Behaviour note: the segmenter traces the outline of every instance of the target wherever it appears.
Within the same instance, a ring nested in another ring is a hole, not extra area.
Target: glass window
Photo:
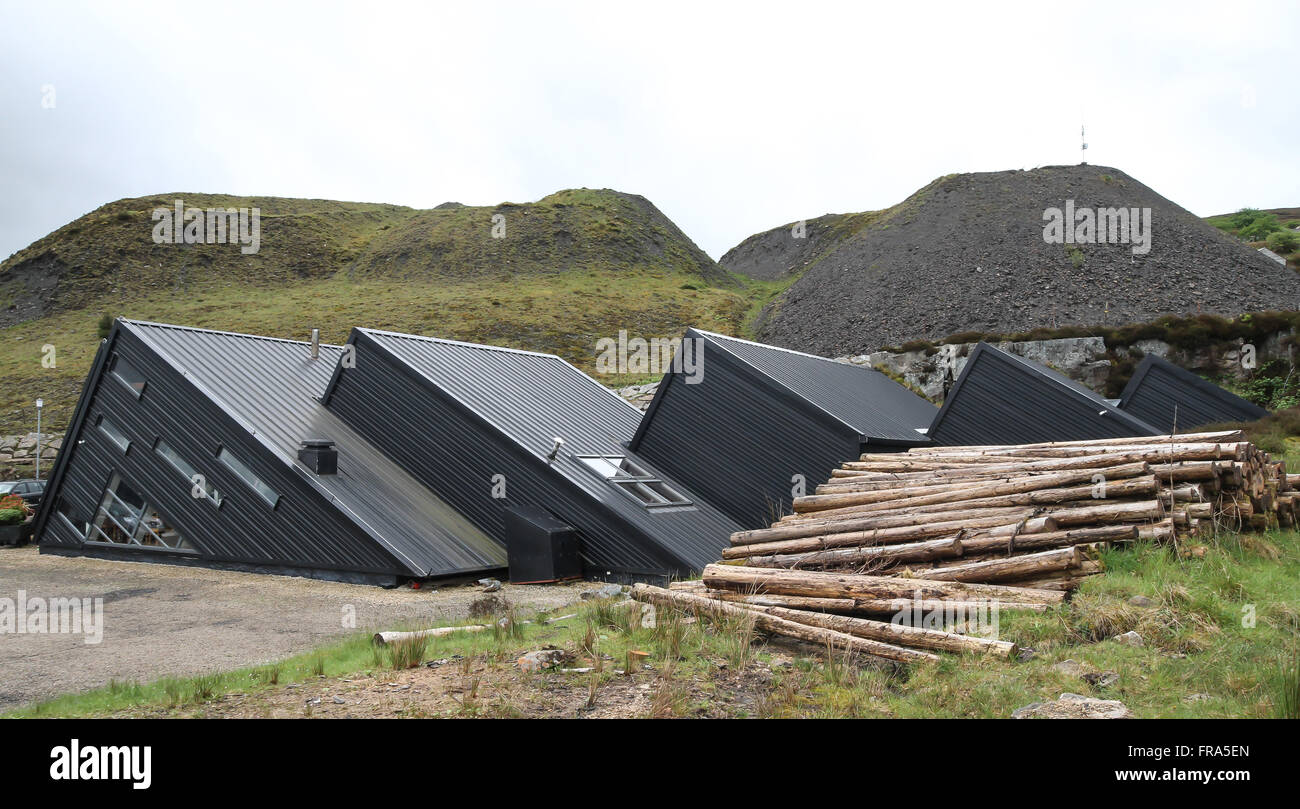
[[[577,456],[580,462],[641,504],[650,508],[672,506],[688,506],[692,504],[690,500],[644,468],[623,456]]]
[[[162,439],[158,439],[155,445],[155,451],[168,461],[190,481],[191,485],[202,485],[202,490],[209,500],[219,506],[222,501],[221,494],[208,482],[206,478]]]
[[[147,548],[181,550],[194,550],[193,546],[156,510],[115,473],[111,479],[94,517],[87,529],[87,543],[122,545]]]
[[[252,488],[268,503],[274,508],[278,502],[280,495],[262,481],[238,458],[223,447],[218,452],[217,457],[248,485]]]
[[[130,445],[130,441],[118,427],[101,415],[98,419],[97,426],[108,438],[124,452],[128,450]]]
[[[126,385],[133,391],[137,398],[143,394],[147,384],[145,378],[136,368],[120,356],[115,356],[113,361],[112,370],[113,375]]]

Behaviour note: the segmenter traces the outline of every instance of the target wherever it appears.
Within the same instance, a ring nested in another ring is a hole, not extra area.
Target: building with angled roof
[[[112,558],[162,561],[380,583],[501,570],[508,564],[504,547],[413,477],[320,402],[344,349],[300,342],[119,319],[99,349],[52,474],[35,529],[42,551]],[[304,442],[328,442],[312,450]]]
[[[996,445],[1157,435],[1165,432],[1077,382],[1050,368],[981,342],[972,351],[927,433],[936,445]]]
[[[935,406],[878,371],[809,354],[689,328],[683,339],[692,341],[696,367],[689,373],[677,368],[666,373],[628,446],[631,451],[700,491],[705,498],[746,528],[764,527],[789,510],[792,497],[828,478],[832,469],[864,452],[899,451],[931,443],[925,432],[937,412]]]
[[[1269,415],[1268,411],[1158,356],[1148,354],[1139,365],[1121,395],[1119,408],[1167,432],[1182,432],[1217,422],[1253,421]]]
[[[352,331],[348,343],[355,356],[354,367],[339,367],[322,399],[328,409],[487,534],[507,545],[507,511],[541,508],[579,534],[587,577],[621,580],[649,580],[689,574],[716,560],[739,526],[716,507],[695,481],[685,481],[652,459],[628,449],[642,416],[638,409],[566,361],[553,355],[360,328]]]

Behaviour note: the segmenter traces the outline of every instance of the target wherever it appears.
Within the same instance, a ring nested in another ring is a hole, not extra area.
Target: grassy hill
[[[319,327],[324,341],[343,341],[352,325],[361,325],[552,352],[592,371],[596,340],[625,330],[645,337],[679,335],[689,324],[735,334],[765,290],[727,274],[646,199],[613,190],[561,190],[536,203],[475,207],[448,204],[429,211],[389,205],[309,200],[173,194],[112,202],[63,227],[0,263],[0,435],[34,430],[34,399],[46,399],[45,424],[57,431],[65,428],[99,339],[97,325],[103,314],[302,339]],[[237,245],[154,244],[152,209],[171,206],[176,198],[194,207],[261,207],[261,248],[255,255],[242,255]],[[505,238],[491,237],[495,214],[505,216]],[[42,365],[46,345],[55,346],[55,368]],[[627,385],[649,380],[620,378],[605,381]]]

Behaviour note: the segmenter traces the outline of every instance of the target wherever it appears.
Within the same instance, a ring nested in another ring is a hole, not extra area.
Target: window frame
[[[141,398],[147,389],[149,384],[143,373],[132,363],[119,353],[114,353],[109,368],[110,374],[125,386],[137,399]],[[136,388],[134,383],[127,379],[119,370],[120,364],[124,364],[133,370],[140,378],[140,388]]]
[[[116,424],[110,420],[102,413],[96,416],[95,425],[96,429],[104,435],[113,445],[118,447],[124,454],[128,453],[132,443],[131,439]],[[104,427],[105,423],[110,427]]]
[[[218,445],[215,455],[216,459],[249,488],[257,494],[260,500],[268,505],[272,510],[276,509],[283,496],[280,492],[257,476],[242,458],[223,445]],[[274,497],[267,497],[267,491]]]
[[[697,504],[660,476],[652,473],[639,462],[624,455],[594,454],[573,455],[583,468],[603,479],[630,500],[648,511],[695,510]],[[660,498],[663,502],[648,502],[640,492],[647,492],[652,497]],[[598,467],[603,464],[616,470],[612,475]]]
[[[167,545],[156,531],[144,521],[144,516],[150,511],[154,512],[163,520],[174,525],[173,521],[128,483],[119,471],[113,469],[103,487],[97,505],[81,533],[83,544],[101,547],[194,555],[198,555],[201,551],[177,530],[177,539],[190,547]],[[136,529],[129,531],[103,504],[110,499],[130,512],[138,524]],[[102,510],[105,520],[110,520],[114,526],[132,541],[126,542],[113,542],[96,521]],[[114,489],[114,480],[120,485],[126,485],[141,498],[141,506],[137,509],[131,507]],[[158,545],[147,545],[140,542],[137,537],[140,529],[144,529],[158,541]],[[76,525],[61,507],[57,512],[76,531]]]
[[[194,483],[193,476],[202,476],[204,484],[205,499],[220,510],[225,501],[224,497],[221,493],[211,482],[208,476],[194,466],[172,446],[161,437],[156,437],[152,451],[184,476],[190,487],[191,496]],[[162,445],[172,452],[170,456],[159,449]],[[178,461],[191,467],[189,471],[181,467]]]

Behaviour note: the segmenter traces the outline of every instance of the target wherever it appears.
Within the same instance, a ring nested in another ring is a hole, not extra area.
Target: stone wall
[[[30,476],[34,473],[37,448],[37,433],[0,437],[0,475],[5,479]],[[41,448],[40,453],[42,477],[46,476],[53,465],[63,439],[62,434],[42,433],[41,438]]]

